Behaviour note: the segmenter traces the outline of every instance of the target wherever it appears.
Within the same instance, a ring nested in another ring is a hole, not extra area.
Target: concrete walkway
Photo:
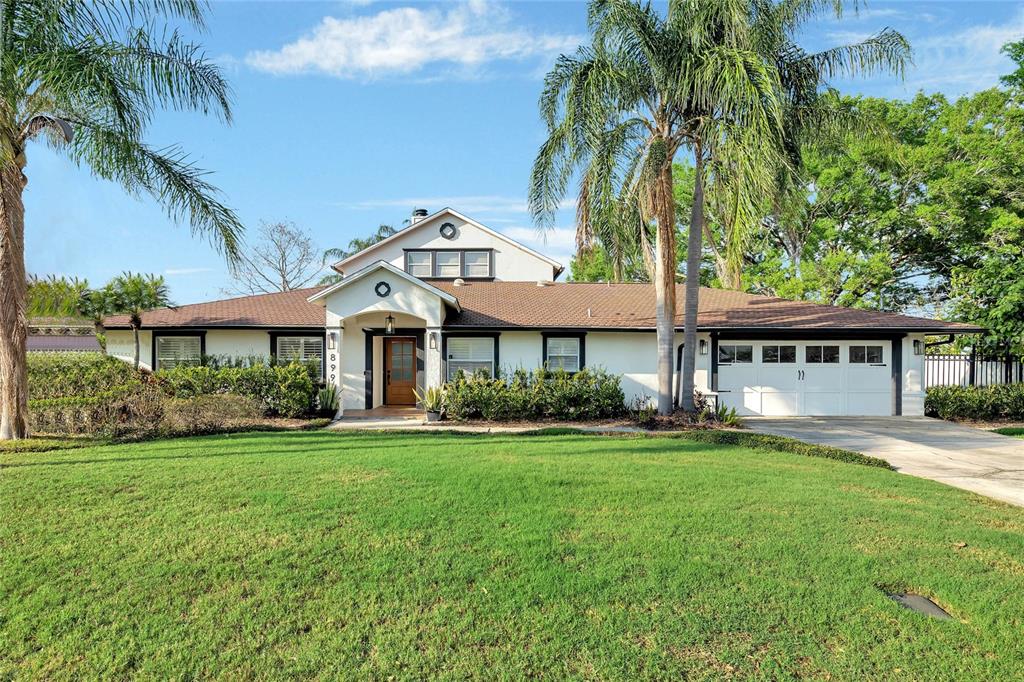
[[[807,442],[838,447],[885,459],[900,472],[937,481],[1024,507],[1024,440],[1009,437],[970,427],[925,417],[889,417],[839,418],[797,417],[793,418],[748,418],[743,420],[751,430],[794,438]]]

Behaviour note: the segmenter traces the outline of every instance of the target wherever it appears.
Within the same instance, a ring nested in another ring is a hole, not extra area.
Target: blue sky
[[[524,208],[531,160],[544,136],[536,105],[543,74],[560,52],[571,51],[586,35],[584,2],[375,3],[365,2],[213,2],[207,34],[200,37],[209,55],[223,66],[234,90],[235,123],[229,127],[197,115],[161,114],[148,137],[153,145],[181,144],[200,167],[214,171],[212,178],[252,233],[261,221],[291,220],[310,231],[321,247],[342,246],[383,222],[399,226],[415,206],[435,210],[448,204],[568,264],[572,249],[572,208],[563,210],[557,228],[540,238]],[[153,199],[128,197],[117,185],[95,180],[41,143],[30,148],[26,196],[27,262],[29,273],[75,275],[100,284],[125,269],[166,275],[176,304],[219,298],[229,282],[223,262],[210,245],[169,220]],[[902,82],[890,77],[836,84],[843,92],[910,98],[919,89],[957,95],[990,87],[1010,68],[998,47],[1024,35],[1024,2],[873,2],[856,14],[810,25],[802,42],[812,50],[860,38],[888,26],[904,32],[914,48],[915,63]]]

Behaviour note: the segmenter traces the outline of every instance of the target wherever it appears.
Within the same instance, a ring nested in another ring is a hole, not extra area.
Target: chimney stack
[[[424,219],[428,214],[427,209],[419,208],[415,208],[412,213],[411,224],[417,223]]]

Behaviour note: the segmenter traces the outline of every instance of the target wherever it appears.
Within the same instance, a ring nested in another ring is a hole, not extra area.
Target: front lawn
[[[0,454],[0,678],[164,677],[255,679],[315,676],[353,678],[648,678],[1019,679],[1024,673],[1024,510],[887,470],[815,458],[667,438],[568,435],[508,436],[307,432],[243,434],[40,453]],[[941,622],[903,609],[878,588],[911,589],[931,596],[955,617]]]
[[[1004,435],[1016,437],[1020,438],[1024,438],[1024,427],[1006,427],[994,429],[995,432]]]

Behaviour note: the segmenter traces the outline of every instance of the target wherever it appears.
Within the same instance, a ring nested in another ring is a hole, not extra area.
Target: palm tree
[[[50,275],[44,279],[33,275],[29,277],[27,285],[27,315],[34,317],[69,317],[77,314],[77,302],[79,298],[88,288],[88,281],[76,278],[67,278]]]
[[[750,221],[769,194],[780,171],[791,163],[793,136],[785,121],[786,114],[799,115],[801,132],[825,116],[804,109],[821,87],[824,74],[902,64],[908,48],[901,35],[887,30],[862,43],[813,55],[799,50],[792,37],[801,24],[827,7],[840,11],[841,0],[672,0],[665,16],[632,0],[592,0],[588,11],[593,45],[579,48],[573,56],[562,55],[546,78],[539,106],[550,135],[539,151],[531,177],[530,209],[539,225],[548,228],[573,176],[580,175],[577,215],[578,244],[593,237],[643,244],[648,224],[654,222],[654,274],[658,355],[658,413],[666,414],[672,411],[672,360],[675,320],[675,204],[672,163],[680,150],[692,155],[695,173],[692,209],[687,232],[683,363],[679,405],[688,411],[694,410],[693,389],[706,185],[727,191],[732,199],[730,221]]]
[[[218,67],[206,59],[199,48],[167,25],[172,18],[202,29],[204,17],[202,0],[94,0],[88,3],[63,0],[0,0],[0,440],[27,436],[26,311],[26,277],[24,261],[24,209],[23,200],[28,143],[41,137],[101,178],[117,181],[131,194],[150,194],[162,202],[173,219],[188,218],[193,232],[205,234],[232,261],[236,256],[242,227],[234,213],[218,200],[216,190],[178,147],[155,149],[145,144],[143,135],[156,110],[166,108],[197,111],[230,121],[229,89]]]
[[[333,263],[347,258],[396,234],[398,230],[389,224],[380,224],[375,232],[365,238],[353,238],[345,249],[336,247],[326,249],[322,256],[322,267],[326,267]],[[340,273],[332,272],[325,275],[318,281],[318,285],[323,286],[334,284],[342,280]],[[409,220],[403,222],[407,224]]]
[[[747,129],[761,142],[751,150],[757,157],[776,147],[775,139],[781,135],[774,66],[757,59],[745,16],[737,2],[672,2],[665,18],[650,7],[627,0],[592,0],[588,10],[593,45],[580,47],[574,55],[562,55],[546,78],[539,106],[550,135],[539,151],[532,174],[529,199],[532,215],[541,226],[549,226],[575,172],[581,173],[577,212],[578,243],[585,243],[592,232],[617,234],[622,224],[628,232],[622,243],[641,242],[648,223],[655,223],[653,256],[658,357],[658,413],[672,412],[672,358],[675,333],[676,223],[672,163],[680,149],[691,148],[695,159],[694,207],[688,241],[687,306],[696,305],[706,149],[720,120]],[[687,350],[695,347],[695,319],[685,325]],[[683,406],[692,409],[692,369],[691,386]]]
[[[128,315],[134,338],[134,367],[138,370],[140,362],[140,343],[139,334],[142,323],[142,315],[145,311],[171,305],[168,286],[162,276],[135,274],[128,271],[111,281],[109,285],[111,307],[114,313]]]
[[[82,317],[88,318],[93,324],[95,336],[104,352],[106,351],[106,339],[103,321],[108,316],[116,313],[115,299],[112,285],[108,284],[100,289],[87,289],[81,292],[75,306],[76,313]]]

